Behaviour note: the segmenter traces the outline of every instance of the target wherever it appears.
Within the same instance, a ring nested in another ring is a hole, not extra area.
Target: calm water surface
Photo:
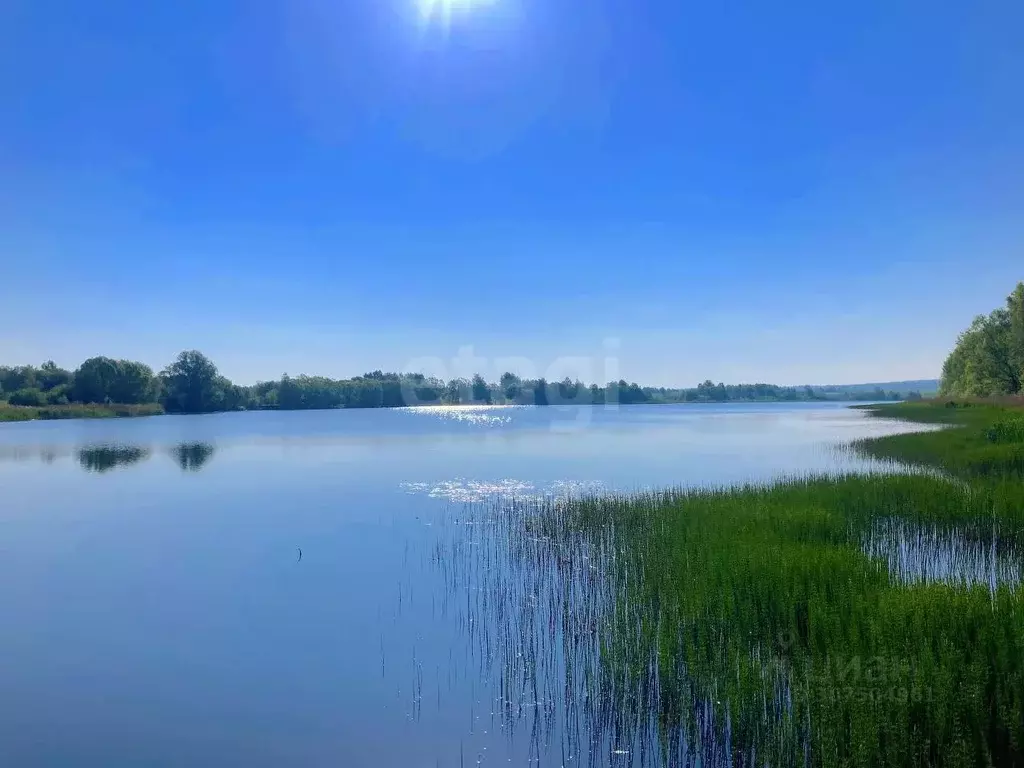
[[[725,484],[795,473],[873,467],[834,448],[847,440],[908,429],[834,404],[579,408],[475,407],[436,409],[226,414],[110,421],[0,424],[0,766],[243,765],[375,766],[560,765],[569,760],[557,738],[537,735],[535,717],[502,718],[503,694],[473,626],[472,580],[452,580],[459,563],[438,561],[462,535],[458,512],[467,504],[500,496],[531,496],[680,485]],[[589,756],[589,764],[639,764],[622,749],[613,757]]]

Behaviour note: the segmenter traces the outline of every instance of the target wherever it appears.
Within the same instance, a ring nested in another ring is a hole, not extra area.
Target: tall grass
[[[813,764],[840,765],[1009,765],[1021,762],[1024,626],[1020,592],[1006,585],[903,584],[861,549],[859,536],[878,515],[919,521],[987,519],[987,506],[967,486],[927,475],[898,477],[869,476],[811,480],[723,491],[681,492],[570,502],[546,523],[547,530],[614,530],[619,556],[620,612],[637,618],[622,625],[609,642],[617,663],[649,676],[649,653],[656,659],[661,721],[697,742],[703,720],[694,717],[694,706],[710,704],[714,723],[728,723],[732,757],[745,763],[759,753],[777,765],[803,762],[805,749]]]
[[[6,403],[0,403],[0,422],[40,420],[92,418],[114,418],[159,415],[164,413],[163,407],[156,403],[136,404],[77,404],[42,406],[12,406]]]
[[[1016,410],[974,403],[954,406],[928,403],[879,407],[878,415],[954,425],[950,429],[860,441],[852,449],[929,470],[908,474],[820,477],[720,490],[676,490],[508,504],[476,524],[472,531],[505,530],[510,554],[506,564],[478,538],[471,551],[478,567],[474,632],[486,634],[486,652],[501,657],[503,702],[544,701],[546,722],[564,710],[567,749],[597,765],[719,765],[1024,765],[1024,615],[1018,570],[1024,537],[1024,500]],[[894,564],[922,556],[942,538],[941,565],[908,578]]]

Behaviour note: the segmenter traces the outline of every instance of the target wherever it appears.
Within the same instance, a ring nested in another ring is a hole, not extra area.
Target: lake
[[[477,541],[478,508],[496,500],[660,487],[727,484],[815,472],[874,470],[878,465],[836,449],[845,441],[912,429],[910,425],[874,419],[835,403],[595,407],[474,407],[308,412],[264,412],[110,420],[0,424],[0,612],[4,618],[0,639],[0,766],[336,765],[399,768],[414,766],[612,764],[641,765],[626,749],[591,748],[566,739],[563,707],[541,693],[558,687],[558,659],[531,672],[543,691],[526,697],[494,669],[519,651],[493,648],[486,627],[502,621],[485,598],[484,581],[515,593],[519,573],[499,557],[460,562]]]

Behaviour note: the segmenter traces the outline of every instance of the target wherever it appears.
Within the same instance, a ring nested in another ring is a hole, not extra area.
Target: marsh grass
[[[0,422],[90,418],[114,418],[158,415],[164,413],[163,407],[155,403],[131,405],[113,404],[77,404],[42,406],[12,406],[6,403],[0,403]]]
[[[472,564],[451,580],[453,588],[464,589],[481,655],[498,663],[503,712],[510,722],[532,718],[530,732],[548,734],[558,719],[563,751],[590,765],[1024,765],[1024,615],[1019,571],[1024,515],[1016,410],[979,404],[929,404],[879,407],[877,415],[953,425],[950,429],[859,441],[851,449],[899,465],[918,465],[920,472],[816,477],[726,489],[675,490],[506,503],[479,515],[464,553]]]

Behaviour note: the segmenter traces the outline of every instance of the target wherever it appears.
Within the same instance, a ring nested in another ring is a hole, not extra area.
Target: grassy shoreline
[[[160,415],[164,413],[164,409],[156,403],[133,405],[111,404],[78,404],[39,406],[13,406],[0,402],[0,422],[13,422],[38,420],[120,418]]]
[[[851,447],[862,454],[940,470],[921,474],[820,477],[720,490],[672,491],[631,496],[581,499],[549,507],[534,523],[566,548],[581,540],[610,547],[616,556],[608,574],[616,608],[601,649],[603,665],[627,689],[654,691],[639,708],[665,732],[681,732],[698,744],[712,732],[730,748],[734,763],[805,764],[846,766],[1024,765],[1024,597],[1019,587],[1024,537],[1024,408],[979,402],[947,404],[934,402],[870,407],[875,416],[953,425],[951,429],[860,440]]]

